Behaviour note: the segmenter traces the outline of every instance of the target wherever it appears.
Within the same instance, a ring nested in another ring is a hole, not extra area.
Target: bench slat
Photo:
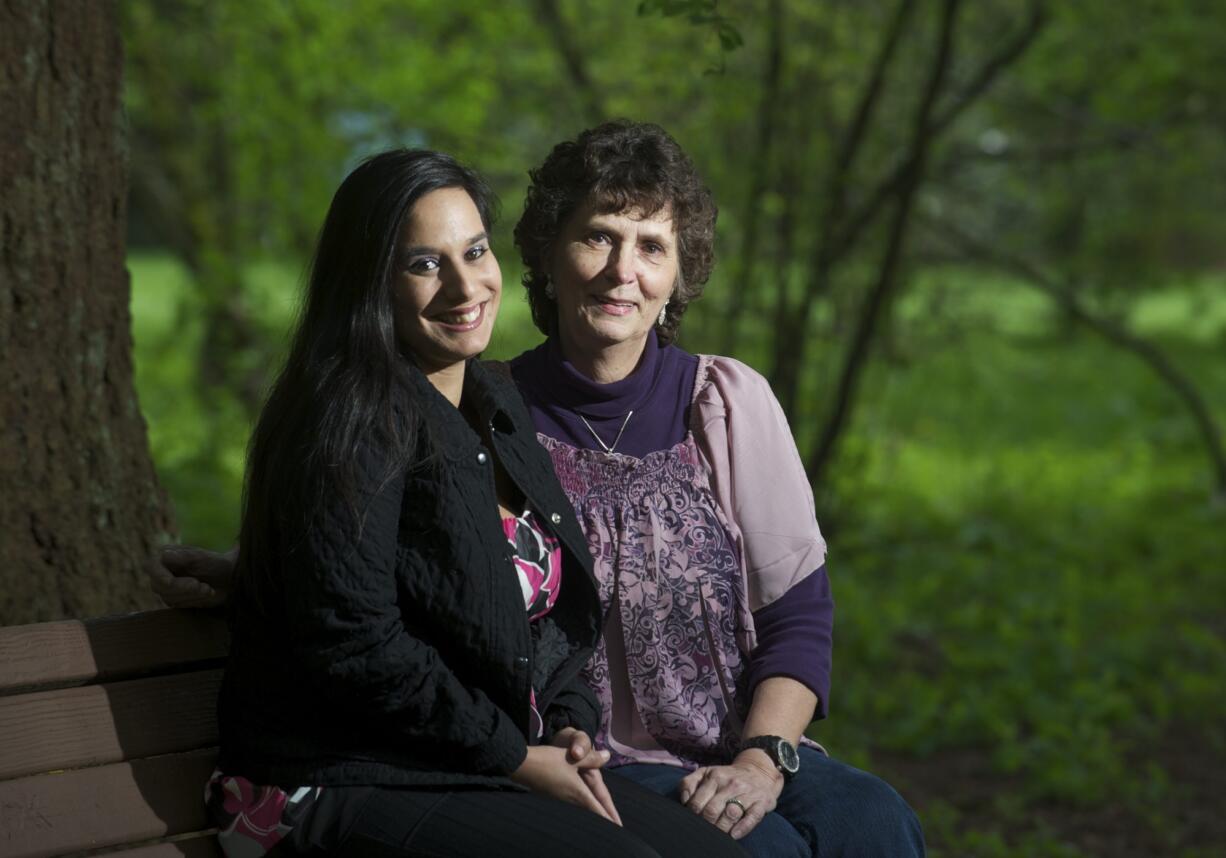
[[[228,634],[223,618],[209,613],[167,609],[85,621],[73,620],[0,628],[0,695],[31,689],[78,685],[101,679],[114,679],[181,669],[181,663],[222,662],[228,649]]]
[[[223,670],[215,670],[0,697],[0,780],[48,771],[117,762],[217,745],[216,700]]]
[[[76,851],[133,843],[170,835],[204,830],[208,827],[203,802],[203,787],[216,762],[215,749],[53,774],[36,775],[0,783],[0,854],[8,858],[40,858]]]

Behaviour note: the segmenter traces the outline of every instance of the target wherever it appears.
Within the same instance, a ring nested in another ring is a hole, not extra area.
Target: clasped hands
[[[530,789],[582,807],[620,826],[622,822],[600,772],[610,756],[608,751],[596,750],[587,734],[572,727],[567,727],[558,732],[550,745],[530,746],[523,764],[510,776],[512,780]]]

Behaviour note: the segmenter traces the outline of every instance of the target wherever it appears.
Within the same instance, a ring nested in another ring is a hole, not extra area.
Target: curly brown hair
[[[718,210],[710,191],[678,143],[657,124],[614,120],[582,132],[575,140],[556,144],[540,167],[531,171],[524,212],[514,230],[515,243],[520,250],[526,270],[523,279],[535,325],[548,336],[556,325],[556,303],[544,292],[549,280],[545,265],[549,250],[572,214],[588,200],[595,200],[598,210],[608,213],[637,209],[647,218],[665,209],[670,212],[676,230],[679,256],[679,273],[666,309],[666,322],[655,327],[662,345],[672,342],[689,303],[701,296],[714,264],[713,243]]]

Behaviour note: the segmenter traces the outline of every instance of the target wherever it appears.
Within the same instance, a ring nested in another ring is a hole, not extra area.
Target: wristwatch
[[[782,737],[771,735],[761,735],[742,741],[742,750],[753,748],[761,749],[769,755],[777,769],[783,774],[785,780],[789,780],[798,772],[800,761],[796,747]]]

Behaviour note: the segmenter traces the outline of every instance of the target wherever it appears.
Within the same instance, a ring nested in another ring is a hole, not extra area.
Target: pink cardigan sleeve
[[[699,371],[700,387],[694,402],[693,427],[698,448],[708,466],[715,497],[726,517],[741,534],[751,611],[770,604],[824,564],[827,546],[817,523],[812,492],[786,418],[766,380],[750,367],[729,357],[700,357],[706,372]]]

